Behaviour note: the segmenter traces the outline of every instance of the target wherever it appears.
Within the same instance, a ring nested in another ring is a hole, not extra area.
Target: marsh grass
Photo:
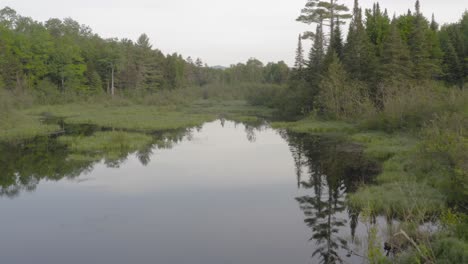
[[[230,120],[238,123],[242,123],[256,126],[264,123],[266,119],[271,119],[274,115],[274,110],[270,108],[261,106],[255,106],[249,105],[246,101],[242,100],[223,101],[211,100],[198,100],[188,108],[190,112],[195,113],[213,114],[219,118]]]
[[[351,135],[350,139],[355,142],[362,143],[365,147],[365,154],[369,157],[381,161],[385,161],[397,154],[403,154],[408,152],[415,148],[418,141],[417,139],[407,134],[389,134],[381,132],[364,132]]]
[[[108,128],[123,129],[134,131],[151,132],[149,131],[172,130],[188,127],[198,126],[207,121],[213,120],[216,116],[209,114],[196,114],[183,111],[174,111],[156,107],[135,105],[121,106],[83,105],[79,104],[69,104],[67,105],[60,105],[39,107],[28,111],[31,114],[41,114],[48,113],[54,116],[63,118],[65,123],[74,124],[90,124]]]
[[[3,115],[0,119],[0,141],[19,141],[41,135],[47,135],[54,132],[60,130],[60,126],[56,125],[45,124],[41,122],[39,117],[33,116],[28,115],[14,111],[12,111],[7,116]]]
[[[349,195],[349,201],[351,206],[358,208],[364,208],[368,207],[374,215],[384,215],[391,218],[394,217],[406,220],[419,219],[425,219],[425,217],[439,213],[445,208],[445,200],[443,195],[436,189],[426,184],[418,182],[396,182],[394,183],[386,183],[375,186],[365,186],[358,190],[358,192]]]
[[[331,133],[338,133],[351,134],[357,131],[357,127],[353,124],[342,121],[324,121],[320,120],[315,117],[311,116],[311,117],[294,122],[273,122],[271,127],[282,129],[286,129],[298,133],[320,134]]]

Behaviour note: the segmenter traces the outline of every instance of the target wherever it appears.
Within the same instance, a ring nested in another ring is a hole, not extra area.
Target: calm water
[[[69,150],[54,139],[45,138],[22,144],[0,144],[0,263],[24,264],[87,263],[228,264],[252,264],[319,263],[328,261],[332,263],[362,263],[362,259],[354,255],[347,256],[349,251],[359,252],[359,245],[355,236],[365,232],[365,226],[357,221],[357,215],[349,211],[344,204],[346,193],[355,189],[356,184],[368,180],[376,167],[364,159],[358,146],[329,139],[281,132],[262,126],[254,127],[228,122],[215,121],[196,129],[154,135],[155,143],[133,153],[124,153],[116,158],[97,161],[71,160]],[[72,133],[92,135],[93,127],[68,129]]]

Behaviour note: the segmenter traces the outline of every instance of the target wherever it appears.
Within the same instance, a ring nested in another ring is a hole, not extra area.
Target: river
[[[333,138],[296,134],[273,129],[265,125],[246,125],[224,120],[218,120],[199,127],[168,133],[153,133],[154,142],[140,149],[111,158],[79,159],[56,138],[39,138],[22,143],[0,143],[0,249],[1,263],[12,264],[76,264],[90,263],[227,264],[341,263],[362,263],[363,242],[358,237],[366,234],[366,225],[359,221],[359,214],[346,207],[346,192],[353,192],[358,184],[369,181],[376,172],[376,165],[365,159],[359,146]],[[92,127],[72,132],[85,137],[94,134]]]

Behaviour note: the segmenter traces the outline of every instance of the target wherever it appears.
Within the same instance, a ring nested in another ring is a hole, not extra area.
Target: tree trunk
[[[331,7],[330,14],[330,45],[332,45],[332,43],[334,40],[334,35],[335,17],[335,9],[334,4],[335,6],[335,0],[330,0]]]
[[[111,74],[111,92],[113,98],[115,94],[114,78],[114,65],[112,65]]]

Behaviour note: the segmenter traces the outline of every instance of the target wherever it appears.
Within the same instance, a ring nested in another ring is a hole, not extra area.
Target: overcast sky
[[[199,57],[210,65],[222,65],[226,66],[255,57],[265,62],[285,60],[289,65],[293,62],[298,34],[312,28],[294,21],[307,0],[139,0],[0,0],[0,8],[10,6],[24,16],[29,16],[39,21],[45,21],[51,17],[58,18],[70,17],[91,27],[95,32],[106,38],[112,37],[136,39],[142,33],[147,33],[155,47],[167,54],[177,52],[185,56]],[[428,17],[434,12],[439,23],[455,22],[460,19],[462,14],[468,7],[468,0],[421,0],[422,10]],[[390,14],[406,12],[408,8],[414,9],[414,0],[380,0],[381,7],[388,9]],[[362,7],[370,7],[375,0],[359,0]],[[354,0],[340,0],[351,7]]]

